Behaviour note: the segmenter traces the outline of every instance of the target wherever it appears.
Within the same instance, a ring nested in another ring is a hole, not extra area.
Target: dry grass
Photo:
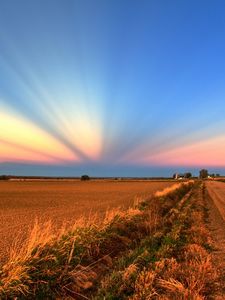
[[[183,207],[183,211],[172,209],[169,219],[172,225],[175,219],[176,223],[167,237],[166,245],[162,245],[157,252],[158,261],[150,264],[148,268],[144,269],[137,277],[135,284],[135,290],[134,295],[129,299],[178,299],[187,299],[200,300],[207,299],[210,294],[212,297],[215,292],[215,288],[213,284],[216,280],[218,275],[213,265],[211,255],[207,249],[211,242],[210,234],[206,227],[204,220],[203,200],[200,187],[192,198],[190,202]],[[180,241],[185,244],[180,248],[175,245],[179,245]],[[189,227],[184,230],[184,224]],[[183,202],[182,200],[178,206]]]
[[[185,194],[180,192],[184,187],[181,188],[172,189],[169,194],[163,193],[163,196],[152,199],[144,210],[146,218],[142,223],[145,228],[147,233],[146,237],[142,239],[140,244],[135,249],[131,249],[120,258],[113,272],[105,277],[101,282],[101,287],[94,299],[123,299],[154,299],[159,292],[160,294],[159,287],[155,285],[155,281],[159,279],[158,273],[154,271],[155,267],[150,265],[149,269],[144,272],[142,267],[147,267],[149,261],[157,259],[161,260],[164,256],[166,257],[173,252],[174,245],[167,244],[171,241],[172,243],[176,242],[179,243],[180,238],[179,234],[175,234],[176,230],[170,225],[176,222],[177,215],[181,214],[182,216],[180,209],[186,206],[186,204],[190,196],[183,197]],[[174,207],[178,207],[178,213],[174,215]],[[172,240],[173,236],[177,241]]]
[[[181,183],[178,183],[174,184],[170,186],[165,188],[165,189],[158,191],[156,191],[155,196],[158,197],[162,197],[170,193],[175,191],[176,190],[180,188],[181,184]],[[192,182],[194,182],[190,180],[182,183],[184,186],[185,185],[187,185],[191,183]]]

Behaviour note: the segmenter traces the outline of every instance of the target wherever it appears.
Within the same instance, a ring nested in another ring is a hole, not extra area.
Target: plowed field
[[[47,181],[40,181],[34,182],[30,181],[18,182],[11,181],[7,182],[0,182],[0,259],[6,256],[16,237],[20,236],[21,240],[25,239],[29,228],[33,227],[36,218],[40,222],[51,220],[56,229],[61,227],[63,223],[71,224],[82,216],[88,217],[96,213],[101,217],[109,209],[119,207],[126,208],[132,205],[138,198],[147,197],[155,192],[175,183],[173,182],[135,181],[112,181],[105,180],[101,181],[90,181],[86,182],[76,181],[57,181],[53,182]]]

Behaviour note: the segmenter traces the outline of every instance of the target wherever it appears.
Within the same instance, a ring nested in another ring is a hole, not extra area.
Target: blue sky
[[[207,167],[216,171],[225,169],[225,137],[224,133],[225,93],[224,83],[225,79],[225,1],[117,1],[63,0],[15,1],[0,1],[0,172],[15,174],[46,175],[78,175],[85,171],[94,175],[115,175],[140,176],[169,175],[172,170],[181,169],[194,171],[201,167]]]

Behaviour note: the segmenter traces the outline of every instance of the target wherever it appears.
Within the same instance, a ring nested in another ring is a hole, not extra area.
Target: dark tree
[[[208,170],[204,169],[202,169],[201,171],[200,169],[199,176],[201,179],[204,179],[208,177]]]
[[[188,172],[187,171],[184,175],[184,177],[188,179],[192,177],[192,173]]]
[[[87,175],[82,175],[81,178],[82,181],[85,181],[90,180],[90,177]]]
[[[220,173],[219,175],[217,172],[216,177],[220,177]]]

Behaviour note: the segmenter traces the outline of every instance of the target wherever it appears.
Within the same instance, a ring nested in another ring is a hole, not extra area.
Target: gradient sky
[[[36,0],[0,0],[0,173],[23,175],[35,175],[76,176],[84,173],[97,176],[166,176],[177,170],[195,171],[205,166],[213,171],[225,172],[225,4],[224,0],[209,1],[205,0],[172,1],[162,0]]]

